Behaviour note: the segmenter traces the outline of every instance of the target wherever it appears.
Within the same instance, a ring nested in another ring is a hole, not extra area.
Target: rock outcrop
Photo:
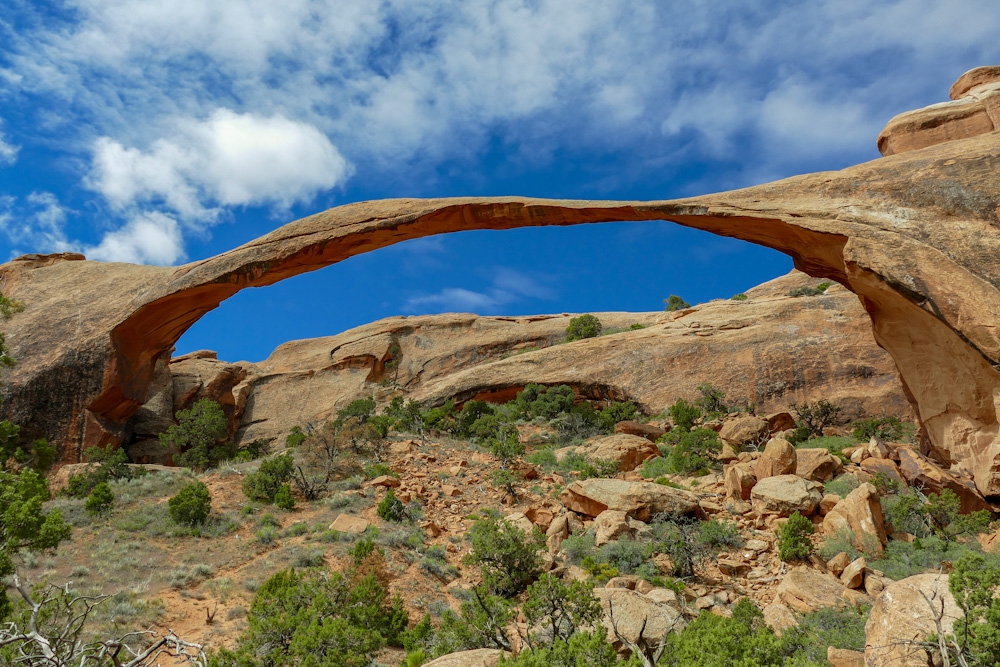
[[[614,510],[623,512],[631,517],[644,522],[659,513],[676,514],[690,514],[698,509],[698,496],[691,492],[649,482],[636,482],[614,479],[589,479],[570,483],[561,493],[560,498],[567,509],[587,516],[596,517],[606,510]]]
[[[869,667],[924,667],[930,663],[927,651],[911,642],[922,641],[930,635],[937,632],[932,609],[924,595],[937,605],[944,604],[937,611],[943,611],[942,628],[945,633],[951,633],[955,620],[962,618],[964,614],[949,591],[947,574],[928,573],[912,576],[890,584],[885,589],[876,599],[866,625],[865,664]]]
[[[219,256],[178,267],[137,266],[84,261],[79,255],[25,256],[0,266],[4,294],[24,302],[25,310],[4,325],[11,354],[20,361],[3,388],[3,415],[22,424],[28,437],[46,436],[59,445],[62,461],[77,461],[84,445],[115,446],[126,436],[126,423],[148,399],[157,363],[197,319],[243,288],[264,286],[399,241],[452,231],[617,221],[664,220],[768,246],[792,256],[798,270],[839,283],[856,294],[872,321],[875,339],[893,358],[921,420],[926,449],[948,466],[956,462],[973,472],[977,488],[987,496],[1000,495],[1000,421],[996,396],[1000,391],[1000,265],[995,261],[1000,245],[1000,171],[992,167],[1000,157],[1000,133],[991,131],[964,139],[972,132],[943,135],[944,143],[911,150],[839,171],[801,176],[737,191],[670,201],[640,202],[559,201],[511,197],[422,200],[408,199],[355,203],[310,216]],[[691,341],[728,334],[712,327],[689,326]],[[979,74],[966,76],[965,93],[981,95]],[[636,351],[645,349],[644,330],[633,332]],[[693,325],[682,311],[674,322]]]

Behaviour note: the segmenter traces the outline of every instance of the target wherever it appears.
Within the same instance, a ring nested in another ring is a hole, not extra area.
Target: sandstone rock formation
[[[753,509],[758,515],[771,514],[782,516],[791,516],[795,511],[807,516],[815,511],[823,497],[821,484],[803,479],[793,474],[768,477],[758,481],[751,490],[750,497]]]
[[[460,651],[442,656],[426,663],[426,667],[496,667],[501,656],[504,652],[498,649],[474,649],[472,650]]]
[[[659,513],[678,514],[690,514],[698,509],[698,496],[694,493],[649,482],[633,482],[615,479],[589,479],[570,483],[559,497],[567,509],[587,516],[596,517],[606,510],[616,510],[624,512],[629,516],[644,522]]]
[[[864,544],[866,540],[876,540],[871,546],[878,550],[885,546],[887,539],[881,505],[878,492],[872,484],[866,483],[856,488],[825,515],[823,523],[824,532],[831,535],[840,532],[851,532],[859,544]]]
[[[193,322],[243,287],[262,286],[396,242],[450,231],[661,219],[765,245],[789,254],[801,271],[837,282],[857,294],[872,321],[876,341],[890,353],[921,419],[926,448],[947,465],[958,463],[974,473],[976,486],[986,495],[1000,495],[1000,421],[996,396],[1000,390],[1000,266],[995,261],[1000,244],[1000,172],[991,166],[1000,156],[1000,133],[990,132],[893,155],[836,172],[807,175],[727,193],[656,202],[554,201],[511,197],[470,199],[390,200],[352,204],[302,219],[222,255],[176,268],[85,262],[80,256],[26,256],[0,266],[4,294],[24,302],[26,310],[4,325],[8,343],[20,364],[4,387],[4,415],[24,425],[28,437],[47,436],[60,446],[62,461],[76,461],[85,445],[116,445],[124,438],[127,421],[148,398],[158,361]],[[683,311],[674,322],[688,327],[693,340],[727,333],[686,320]],[[980,95],[977,73],[956,89]],[[636,331],[635,350],[644,349],[643,331]]]
[[[922,593],[936,603],[944,602],[942,624],[945,633],[951,633],[955,619],[961,618],[964,614],[948,590],[948,574],[927,573],[917,575],[889,584],[876,599],[866,625],[865,664],[869,667],[923,667],[930,664],[926,651],[908,642],[921,641],[937,631],[930,606]]]

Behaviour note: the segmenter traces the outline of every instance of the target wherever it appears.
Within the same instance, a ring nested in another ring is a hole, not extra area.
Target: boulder
[[[595,540],[595,545],[599,547],[617,539],[621,536],[630,534],[629,519],[628,515],[624,511],[616,510],[606,510],[598,515],[594,521],[593,527],[596,531]]]
[[[827,652],[827,659],[831,667],[864,667],[864,663],[865,654],[860,651],[856,651],[845,649],[840,649],[829,646]]]
[[[839,577],[851,562],[849,555],[845,552],[840,552],[830,559],[826,564],[827,569],[835,576]]]
[[[550,509],[533,507],[524,511],[525,516],[535,525],[539,527],[543,532],[547,532],[554,519],[554,514]]]
[[[829,574],[824,574],[805,566],[798,566],[790,569],[776,589],[776,598],[793,610],[804,614],[813,612],[823,608],[840,606],[844,604],[843,595],[845,588],[837,578]]]
[[[425,663],[422,667],[496,667],[501,656],[505,652],[498,649],[474,649],[447,654]]]
[[[865,557],[859,557],[845,567],[840,575],[840,579],[844,586],[849,589],[855,589],[859,588],[863,585],[867,563]]]
[[[951,489],[959,498],[961,502],[960,512],[964,514],[990,508],[972,480],[961,477],[940,467],[930,459],[917,452],[912,447],[902,446],[896,449],[899,459],[899,468],[902,475],[911,486],[922,486],[924,494],[939,493],[946,488]]]
[[[754,512],[759,515],[774,514],[781,516],[789,516],[796,511],[804,515],[813,514],[822,499],[822,485],[801,478],[795,475],[781,475],[762,479],[751,490],[751,502]]]
[[[755,465],[751,462],[737,463],[726,466],[724,473],[724,481],[726,497],[733,500],[749,500],[751,495],[751,491],[757,480],[754,471]]]
[[[834,534],[840,532],[852,532],[859,544],[873,536],[877,540],[878,550],[885,546],[887,538],[884,525],[884,520],[878,492],[874,486],[869,483],[864,483],[850,493],[825,515],[822,526],[823,532],[827,534]]]
[[[942,630],[948,634],[952,631],[955,620],[962,617],[963,613],[948,590],[948,574],[927,573],[913,576],[891,583],[876,597],[865,628],[866,639],[865,664],[869,667],[926,667],[930,662],[926,651],[906,643],[915,639],[921,640],[937,631],[931,609],[921,593],[931,598],[939,605],[943,602]]]
[[[648,596],[626,588],[600,588],[593,591],[601,604],[603,613],[602,622],[607,629],[609,638],[614,642],[616,635],[615,629],[623,637],[634,643],[644,640],[648,645],[657,645],[670,633],[682,630],[686,624],[680,612],[669,604],[658,604]]]
[[[780,602],[773,602],[762,609],[765,624],[780,637],[786,629],[798,626],[798,622],[791,610],[784,604]]]
[[[825,482],[829,481],[841,473],[843,466],[839,458],[822,448],[801,448],[796,450],[796,463],[795,474],[805,479],[820,482]]]
[[[646,460],[660,455],[657,446],[644,437],[626,434],[617,434],[597,440],[589,449],[588,454],[593,459],[613,460],[619,462],[619,471],[626,472],[633,470],[639,466]]]
[[[650,482],[637,482],[614,479],[589,479],[570,483],[560,494],[560,498],[567,509],[594,518],[609,509],[623,511],[629,516],[640,521],[647,521],[658,513],[681,514],[690,514],[698,509],[698,496],[690,492]]]
[[[768,422],[764,419],[751,415],[746,415],[727,420],[719,432],[719,438],[724,442],[738,448],[751,444],[757,445],[764,441],[771,432]]]
[[[820,514],[824,516],[830,512],[842,499],[841,497],[835,494],[824,494],[819,507]]]
[[[382,475],[373,479],[369,482],[370,486],[377,486],[389,488],[389,487],[398,488],[401,484],[400,480],[395,477],[387,475]]]
[[[796,425],[794,417],[789,412],[778,412],[769,414],[765,418],[768,423],[770,432],[776,434],[795,429]]]
[[[890,480],[895,481],[901,485],[901,488],[905,488],[908,484],[901,474],[897,465],[893,460],[872,457],[861,462],[861,469],[874,477],[876,475],[880,473]]]
[[[515,512],[503,518],[505,521],[517,527],[528,536],[532,534],[534,529],[534,525],[528,517],[523,512]]]
[[[330,530],[354,534],[359,534],[364,532],[369,527],[370,523],[366,518],[344,514],[340,514],[329,527]]]
[[[644,424],[634,421],[628,420],[616,423],[614,429],[614,434],[624,434],[643,437],[654,443],[661,437],[667,433],[667,429],[660,428],[649,424]]]
[[[755,473],[758,480],[768,477],[792,474],[796,471],[797,463],[796,450],[788,441],[782,438],[775,437],[769,440],[756,463]]]

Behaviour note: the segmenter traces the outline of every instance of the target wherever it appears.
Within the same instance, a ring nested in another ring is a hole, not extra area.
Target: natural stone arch
[[[206,260],[173,268],[63,260],[83,258],[28,256],[0,266],[4,293],[25,302],[26,310],[5,325],[13,354],[21,362],[4,388],[6,413],[26,426],[27,431],[62,444],[62,460],[74,460],[85,445],[116,445],[129,416],[145,401],[155,363],[197,319],[242,288],[263,286],[404,240],[453,231],[662,219],[771,247],[791,256],[797,268],[814,276],[835,280],[857,294],[871,317],[876,341],[891,354],[922,422],[926,446],[946,463],[959,462],[974,471],[977,484],[986,495],[1000,495],[1000,447],[997,443],[1000,342],[1000,269],[995,261],[1000,249],[1000,132],[890,156],[840,171],[802,176],[742,190],[672,201],[644,202],[560,201],[512,197],[423,200],[386,200],[347,205],[296,221],[241,247]]]

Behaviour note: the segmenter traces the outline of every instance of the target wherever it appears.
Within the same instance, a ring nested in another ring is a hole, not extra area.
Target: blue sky
[[[877,157],[874,137],[894,114],[946,99],[949,84],[970,67],[1000,63],[1000,10],[991,0],[905,1],[814,0],[810,2],[589,0],[283,0],[75,0],[64,2],[5,0],[0,5],[0,261],[27,252],[80,251],[92,259],[172,265],[211,256],[307,214],[352,201],[399,196],[520,195],[581,198],[660,199],[731,189],[810,171],[839,168]],[[389,315],[458,311],[511,314],[658,309],[671,292],[696,302],[731,295],[790,269],[790,260],[771,251],[662,223],[615,224],[569,228],[463,233],[405,243],[270,287],[240,293],[193,327],[178,344],[178,352],[210,347],[227,359],[260,360],[284,340],[330,334]]]

